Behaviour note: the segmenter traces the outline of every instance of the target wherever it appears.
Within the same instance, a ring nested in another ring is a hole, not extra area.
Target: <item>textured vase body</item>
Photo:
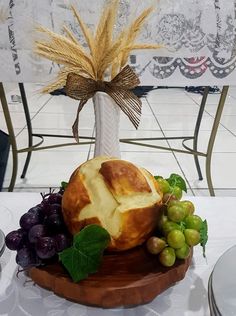
[[[103,155],[116,157],[120,158],[119,137],[120,108],[111,97],[107,94],[103,92],[98,92],[94,95],[93,99],[95,118],[96,137],[95,146],[94,157]]]

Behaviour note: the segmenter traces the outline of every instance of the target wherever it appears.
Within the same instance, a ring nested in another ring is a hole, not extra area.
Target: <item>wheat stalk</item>
[[[66,34],[70,40],[76,44],[78,43],[77,39],[76,38],[72,32],[65,26],[63,26],[63,29]]]
[[[40,27],[38,30],[47,34],[51,38],[51,42],[35,41],[36,47],[35,52],[40,55],[59,63],[76,66],[76,65],[80,66],[85,69],[89,74],[90,72],[91,77],[95,79],[95,69],[90,55],[86,53],[83,47],[78,43],[76,43],[69,39],[63,36],[57,34],[45,28]]]
[[[0,23],[5,23],[8,17],[8,9],[3,7],[1,8],[0,9]]]
[[[107,68],[112,65],[112,64],[116,58],[120,51],[120,48],[122,44],[122,42],[123,41],[119,40],[108,50],[104,56],[104,57],[101,61],[101,62],[98,73],[98,77],[102,79],[101,80],[103,79],[103,76]]]
[[[94,62],[97,66],[97,80],[103,80],[103,78],[106,68],[108,68],[110,63],[107,52],[114,53],[114,47],[120,46],[116,43],[113,43],[113,31],[119,0],[112,0],[108,6],[104,9],[99,21],[96,31],[95,38],[97,45],[95,51],[94,58]],[[108,62],[107,66],[104,67],[104,57]]]
[[[122,68],[127,63],[128,59],[129,56],[132,49],[130,48],[128,48],[131,44],[133,44],[137,37],[145,21],[149,14],[153,11],[153,7],[150,7],[142,12],[135,20],[130,26],[127,31],[126,35],[124,39],[124,45],[122,46],[127,47],[127,48],[123,50],[120,57],[120,67]]]
[[[163,47],[162,45],[154,44],[134,44],[132,45],[131,45],[126,48],[123,49],[133,50],[146,49],[159,49]]]
[[[71,6],[72,11],[78,22],[82,31],[88,46],[92,55],[94,54],[95,50],[95,41],[93,36],[89,29],[82,20],[74,7],[75,6]]]
[[[74,67],[83,69],[84,72],[87,73],[88,77],[92,77],[92,70],[90,66],[89,65],[85,65],[85,63],[80,63],[76,60],[68,59],[66,52],[63,57],[61,53],[59,57],[55,52],[54,54],[51,50],[45,49],[47,50],[41,49],[35,50],[35,51],[38,55],[46,58],[58,64],[63,64],[67,66],[72,66]]]
[[[88,72],[87,74],[82,68],[76,67],[70,66],[72,67],[63,67],[59,72],[55,81],[45,87],[40,91],[44,93],[49,93],[53,91],[66,85],[66,83],[67,77],[69,73],[75,73],[81,75],[88,76]]]
[[[48,35],[48,41],[36,41],[36,45],[35,52],[41,56],[64,66],[59,72],[55,81],[44,88],[44,92],[49,92],[66,84],[67,75],[72,72],[86,76],[95,80],[103,80],[109,69],[111,79],[113,78],[127,62],[131,51],[138,49],[153,49],[160,48],[160,45],[152,44],[140,44],[135,42],[140,31],[148,16],[152,12],[153,8],[149,8],[145,10],[131,23],[129,27],[122,30],[115,39],[113,36],[113,30],[116,18],[119,2],[119,0],[110,0],[110,2],[101,15],[94,35],[83,21],[74,7],[72,5],[71,9],[81,29],[88,47],[89,51],[85,49],[70,30],[64,25],[65,36],[53,32],[43,27],[38,27],[37,30]]]

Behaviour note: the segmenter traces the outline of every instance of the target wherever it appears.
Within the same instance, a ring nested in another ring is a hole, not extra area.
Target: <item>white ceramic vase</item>
[[[103,92],[97,92],[93,98],[94,109],[95,115],[95,123],[96,135],[95,146],[94,157],[104,155],[109,156],[116,157],[120,158],[119,137],[120,108],[111,97],[107,94]]]

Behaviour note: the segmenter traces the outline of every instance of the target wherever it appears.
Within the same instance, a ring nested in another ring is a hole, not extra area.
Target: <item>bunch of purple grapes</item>
[[[70,246],[72,242],[71,236],[68,232],[63,219],[61,206],[62,196],[62,190],[57,193],[50,192],[49,194],[43,195],[43,199],[41,203],[29,209],[28,212],[22,215],[19,222],[20,228],[9,233],[5,238],[6,246],[11,250],[17,250],[16,259],[16,263],[20,265],[23,269],[30,267],[42,265],[59,260],[57,254]]]

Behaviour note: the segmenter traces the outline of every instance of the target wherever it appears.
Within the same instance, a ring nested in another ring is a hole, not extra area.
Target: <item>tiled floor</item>
[[[154,137],[192,135],[201,99],[200,95],[185,92],[183,88],[170,88],[151,91],[143,101],[143,113],[139,129],[136,131],[124,115],[121,116],[120,133],[120,138],[143,137]],[[89,158],[93,158],[94,145],[64,147],[33,152],[28,171],[25,179],[20,178],[26,154],[19,154],[19,165],[15,191],[44,191],[49,187],[57,187],[62,180],[67,180],[74,169],[80,164]],[[121,157],[138,164],[150,170],[153,174],[167,177],[172,173],[177,173],[185,177],[188,187],[188,195],[209,195],[205,178],[205,158],[200,158],[204,181],[199,181],[194,163],[193,156],[184,154],[133,145],[121,144]],[[216,196],[236,196],[236,87],[230,87],[229,93],[224,110],[216,140],[212,160],[212,177]],[[78,102],[62,96],[39,95],[40,85],[25,84],[34,133],[42,133],[71,135],[71,126],[75,117]],[[27,133],[22,104],[10,102],[13,94],[20,95],[16,84],[6,84],[5,87],[17,138],[17,143],[20,148],[27,145]],[[206,149],[218,101],[220,95],[209,95],[201,126],[199,138],[199,149],[205,151]],[[80,120],[80,135],[89,136],[93,135],[94,129],[94,118],[92,102],[90,100],[81,113]],[[11,156],[8,165],[3,188],[8,188],[12,165]],[[157,143],[161,146],[181,147],[181,142],[174,140],[167,142],[163,140]],[[45,144],[68,142],[66,139],[50,138],[45,141]],[[2,109],[0,106],[0,129],[6,130]],[[157,142],[148,142],[153,144]]]

